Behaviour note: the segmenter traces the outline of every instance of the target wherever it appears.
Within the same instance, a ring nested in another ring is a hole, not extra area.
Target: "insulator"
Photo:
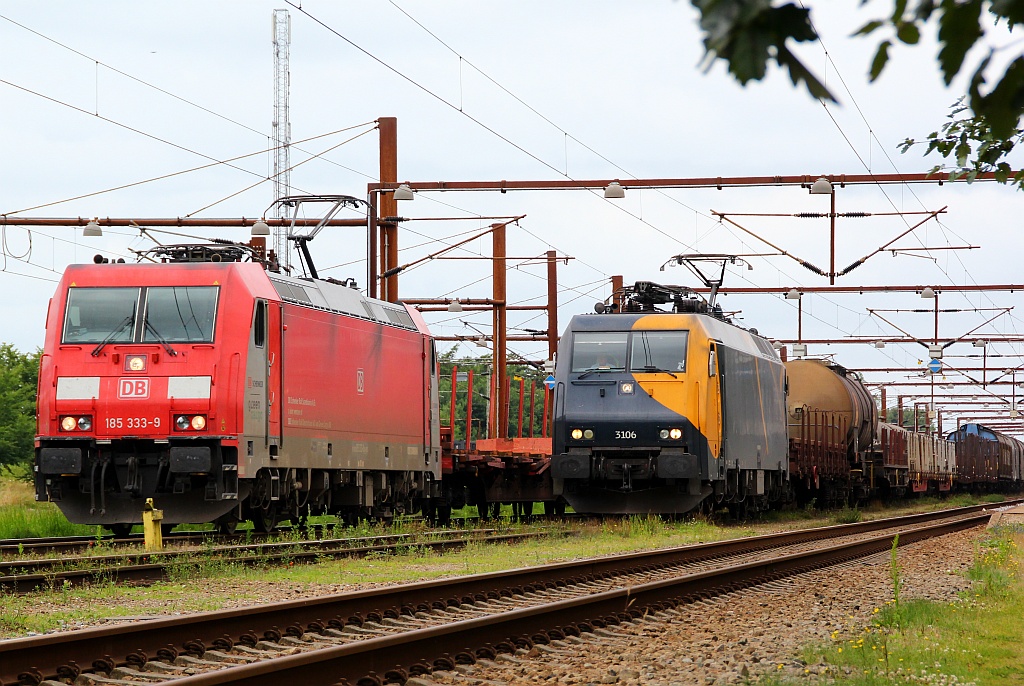
[[[826,213],[814,212],[803,212],[792,215],[798,218],[824,218],[830,216]]]
[[[857,261],[853,263],[847,267],[841,272],[838,274],[841,276],[846,274],[863,264],[864,260],[863,259]]]
[[[800,264],[809,270],[817,274],[822,276],[826,276],[826,273],[822,270],[814,265],[802,260],[798,260]]]

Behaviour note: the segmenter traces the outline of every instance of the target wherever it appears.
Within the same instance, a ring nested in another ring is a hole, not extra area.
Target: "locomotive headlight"
[[[677,428],[674,428],[669,431],[669,437],[674,440],[677,440],[681,438],[682,434],[681,430]]]
[[[625,381],[620,384],[620,394],[634,394],[634,386],[633,382]]]
[[[182,415],[175,418],[175,424],[178,429],[184,431],[189,429],[191,424],[189,417]]]
[[[666,429],[662,429],[659,433],[659,437],[664,440],[669,438],[669,431]]]
[[[583,433],[583,437],[587,440],[590,440],[594,438],[594,434],[593,430],[589,429],[585,429]]]
[[[127,371],[140,372],[145,371],[147,367],[147,355],[127,355],[125,361],[125,368]]]
[[[91,430],[92,426],[92,418],[89,416],[83,416],[78,418],[77,425],[78,429],[82,431],[87,431]]]
[[[583,436],[583,431],[580,429],[573,429],[571,432],[571,437],[575,440],[580,440]]]
[[[195,430],[199,431],[205,429],[207,424],[206,417],[202,415],[197,415],[192,418],[191,423],[191,427]]]
[[[76,417],[66,416],[61,419],[61,429],[68,432],[76,430],[78,423]]]

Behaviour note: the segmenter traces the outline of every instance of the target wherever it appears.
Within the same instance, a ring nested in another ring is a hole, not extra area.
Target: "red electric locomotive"
[[[260,251],[237,245],[166,246],[156,251],[163,263],[73,265],[67,269],[50,304],[39,381],[35,474],[36,500],[53,500],[73,523],[100,524],[122,533],[140,521],[148,497],[164,512],[164,524],[218,522],[225,530],[248,518],[265,531],[282,519],[322,513],[383,518],[426,506],[441,493],[435,345],[419,312],[406,306],[366,298],[346,282],[295,278],[266,270]]]

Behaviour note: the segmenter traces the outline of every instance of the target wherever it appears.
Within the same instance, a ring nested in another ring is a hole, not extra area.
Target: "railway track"
[[[96,536],[78,536],[0,539],[0,559],[12,556],[83,553],[98,549],[137,548],[145,544],[142,534],[134,534],[128,537],[117,537],[109,533]],[[304,529],[280,528],[270,533],[250,532],[226,535],[211,531],[185,532],[173,532],[162,536],[165,544],[175,545],[204,544],[212,542],[219,544],[246,541],[258,542],[282,536],[294,535],[297,531],[304,534],[311,540],[327,536],[328,531],[344,531],[346,526],[331,527],[317,524]],[[556,515],[534,514],[526,518],[513,518],[512,522],[537,524],[552,521],[584,520],[590,517],[574,514]],[[454,529],[442,528],[435,531],[465,530],[471,526],[486,527],[491,520],[485,520],[478,517],[465,517],[452,519]],[[420,522],[424,520],[415,518],[408,520]]]
[[[62,684],[105,684],[107,679],[173,682],[173,686],[207,686],[215,684],[278,684],[289,679],[297,683],[374,686],[465,663],[593,631],[680,604],[888,550],[897,534],[901,544],[980,525],[991,516],[982,506],[735,540],[391,587],[222,612],[209,613],[0,642],[0,684]]]
[[[417,548],[441,551],[455,549],[477,542],[493,544],[518,541],[552,535],[547,531],[503,533],[491,528],[465,531],[454,530],[430,532],[421,535],[403,534],[369,537],[264,543],[245,545],[208,546],[198,549],[156,553],[139,551],[106,555],[19,560],[0,562],[0,592],[27,593],[43,588],[64,588],[103,580],[141,584],[167,579],[174,569],[194,567],[197,561],[248,566],[314,562],[324,559],[344,557],[360,557],[372,554],[391,554],[404,549]]]

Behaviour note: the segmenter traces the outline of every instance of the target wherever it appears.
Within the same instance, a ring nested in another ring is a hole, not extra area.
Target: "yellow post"
[[[154,508],[153,498],[148,498],[142,515],[145,541],[145,549],[148,551],[159,551],[163,550],[163,546],[161,524],[163,517],[163,512]]]

